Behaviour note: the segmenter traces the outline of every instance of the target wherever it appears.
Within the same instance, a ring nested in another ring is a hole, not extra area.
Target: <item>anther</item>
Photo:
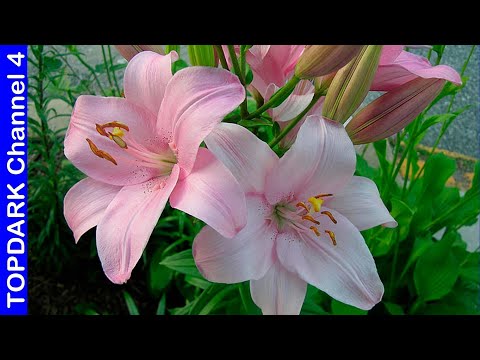
[[[330,197],[334,195],[332,194],[318,194],[320,195],[316,195],[315,198],[319,199],[318,198],[326,197]]]
[[[306,215],[302,216],[303,221],[304,220],[307,220],[317,225],[320,225],[320,222],[316,220],[310,215]]]
[[[312,205],[315,212],[319,212],[321,208],[323,201],[322,199],[318,199],[315,197],[310,197],[308,200]]]
[[[108,153],[102,150],[99,150],[99,154],[101,155],[97,155],[111,162],[115,165],[117,165],[117,163],[115,159]]]
[[[314,232],[316,236],[320,237],[320,235],[321,235],[319,231],[315,226],[311,226],[310,229]]]
[[[337,224],[337,220],[335,219],[331,213],[332,212],[326,211],[322,211],[321,214],[328,216],[333,223],[336,224]]]
[[[104,128],[114,128],[116,127],[121,128],[127,131],[129,131],[129,127],[126,125],[122,123],[117,121],[112,121],[114,122],[109,122],[102,125],[100,125]]]
[[[309,212],[309,208],[302,202],[298,202],[296,205],[296,207],[300,207],[304,208],[307,212]]]
[[[326,232],[329,236],[331,240],[333,245],[335,246],[337,245],[335,237],[335,235],[332,231],[328,230],[325,230],[325,234]]]
[[[99,134],[103,136],[108,136],[108,135],[102,126],[98,124],[94,124],[96,125],[96,129]]]
[[[88,143],[92,152],[96,155],[99,156],[98,154],[99,150],[97,147],[90,139],[86,138],[86,140]]]

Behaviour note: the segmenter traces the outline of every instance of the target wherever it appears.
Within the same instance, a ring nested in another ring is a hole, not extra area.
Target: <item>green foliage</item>
[[[385,290],[382,302],[369,311],[361,310],[333,299],[323,292],[309,285],[301,313],[305,315],[364,315],[369,313],[394,315],[415,314],[479,314],[480,268],[478,247],[474,252],[468,251],[459,230],[476,222],[480,213],[480,163],[476,162],[472,186],[463,194],[458,188],[446,186],[448,179],[456,174],[456,161],[433,150],[425,156],[418,153],[416,147],[433,127],[441,128],[434,149],[446,131],[469,107],[455,108],[455,98],[469,80],[462,73],[463,85],[458,87],[448,82],[431,105],[393,139],[383,140],[367,145],[367,149],[375,154],[378,166],[371,166],[363,154],[357,154],[356,175],[370,178],[378,185],[383,201],[399,225],[396,229],[378,227],[361,232],[375,259]],[[95,65],[74,45],[45,47],[38,45],[30,47],[29,98],[34,115],[29,116],[29,229],[31,258],[37,268],[59,273],[66,265],[83,272],[76,262],[80,256],[63,216],[63,200],[67,191],[84,176],[67,161],[63,154],[63,141],[66,128],[55,127],[56,120],[69,117],[76,98],[82,94],[122,96],[121,77],[127,62],[114,60],[110,46],[101,46],[101,61]],[[262,314],[251,298],[249,281],[238,284],[218,284],[207,281],[197,269],[192,254],[192,242],[204,224],[184,213],[167,206],[153,233],[146,249],[129,282],[118,290],[119,312],[132,314],[180,315],[185,314]],[[267,111],[248,120],[238,108],[225,117],[224,121],[238,124],[247,128],[267,144],[280,133],[279,123],[273,122]],[[212,45],[200,45],[187,48],[192,62],[216,66]],[[106,283],[96,255],[94,231],[84,234],[82,241],[88,245],[82,256],[95,262],[98,276],[91,281],[100,284],[99,277]],[[105,314],[112,311],[99,301],[86,300],[75,305],[75,313],[89,315]],[[254,76],[245,55],[251,45],[240,45],[238,55],[238,73],[247,86]],[[434,45],[430,53],[440,65],[446,45]],[[433,105],[439,102],[450,103],[445,113],[431,113]],[[247,113],[253,113],[259,106],[249,93],[247,100]],[[173,73],[189,66],[183,58],[171,64]],[[181,53],[179,45],[166,45],[166,51]],[[278,106],[293,89],[271,106]],[[274,148],[280,156],[287,150]],[[65,106],[65,112],[58,111]]]

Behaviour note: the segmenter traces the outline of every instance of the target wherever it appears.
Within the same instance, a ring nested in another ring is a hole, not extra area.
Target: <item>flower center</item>
[[[177,161],[174,151],[170,148],[167,149],[160,154],[151,151],[141,144],[140,144],[126,134],[131,130],[127,125],[117,121],[101,124],[95,124],[97,132],[102,136],[106,137],[115,143],[119,147],[136,159],[140,161],[142,166],[160,169],[161,171],[160,175],[169,175]],[[95,155],[108,161],[115,165],[119,165],[117,161],[112,155],[105,151],[98,148],[91,139],[86,138],[86,140],[89,145],[90,149]]]
[[[336,225],[337,221],[329,211],[321,211],[321,208],[324,201],[323,198],[333,196],[333,194],[320,194],[313,197],[308,198],[306,202],[281,202],[275,205],[270,219],[275,222],[280,230],[290,227],[296,231],[305,233],[312,232],[319,237],[322,235],[317,226],[321,224],[319,220],[321,214],[327,218]],[[336,240],[334,232],[330,230],[324,230],[325,234],[328,235],[333,245],[336,246]]]

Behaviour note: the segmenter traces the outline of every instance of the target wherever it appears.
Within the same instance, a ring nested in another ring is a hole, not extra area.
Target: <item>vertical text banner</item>
[[[27,83],[27,45],[0,45],[0,315],[26,315],[28,311],[27,294],[28,290],[27,263],[27,120],[27,102],[28,98]]]

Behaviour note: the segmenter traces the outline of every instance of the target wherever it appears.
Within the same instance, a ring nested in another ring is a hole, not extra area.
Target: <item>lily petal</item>
[[[78,242],[81,236],[87,231],[97,225],[104,215],[105,210],[113,199],[121,189],[121,187],[107,184],[89,178],[85,178],[74,185],[67,193],[64,198],[64,215],[68,225],[73,232],[75,241]]]
[[[405,45],[384,45],[382,51],[381,56],[379,61],[379,65],[385,65],[393,63],[398,56],[402,53],[404,46]]]
[[[334,193],[342,189],[350,180],[355,170],[356,155],[353,145],[345,130],[341,124],[323,118],[317,115],[310,115],[305,121],[298,133],[296,141],[280,160],[277,167],[268,174],[266,181],[266,197],[271,205],[296,195],[297,199],[306,199],[321,193]]]
[[[100,135],[96,129],[96,124],[102,124],[115,121],[128,125],[130,129],[125,138],[130,138],[141,144],[155,144],[155,118],[147,111],[130,103],[124,98],[88,96],[82,95],[76,101],[64,142],[65,150],[65,156],[80,170],[88,176],[98,181],[113,185],[131,185],[140,183],[159,174],[159,170],[154,168],[144,168],[139,160],[130,154],[129,150],[123,149],[107,137]],[[86,139],[90,139],[99,149],[108,153],[116,160],[117,165],[95,155],[90,148]]]
[[[314,86],[307,80],[302,80],[297,86],[292,94],[279,106],[268,111],[269,112],[273,120],[279,122],[285,122],[291,120],[300,114],[309,104],[313,98],[314,94]],[[267,94],[265,100],[268,101],[273,94],[279,89],[279,87],[271,83],[267,89]]]
[[[420,77],[427,79],[433,78],[446,80],[458,85],[462,83],[461,78],[457,71],[446,65],[442,65],[432,66],[426,58],[403,50],[398,56],[393,63],[383,65],[379,66],[370,90],[381,91],[389,91],[414,79]]]
[[[278,163],[278,157],[269,146],[243,127],[235,124],[221,123],[215,128],[205,140],[208,147],[215,155],[232,173],[242,187],[245,193],[263,193],[266,174]]]
[[[160,109],[157,127],[157,133],[168,140],[173,148],[178,148],[178,161],[183,171],[181,178],[187,175],[193,167],[199,146],[204,139],[223,118],[237,107],[245,99],[245,91],[237,76],[223,69],[208,67],[190,67],[181,70],[176,73],[168,84],[165,93],[165,97]]]
[[[197,267],[204,277],[210,281],[222,283],[235,283],[263,277],[273,262],[272,254],[276,232],[275,227],[266,221],[265,217],[268,211],[269,206],[262,196],[247,196],[248,223],[233,239],[227,239],[208,226],[204,227],[196,237],[193,244],[193,254]]]
[[[133,269],[142,255],[144,249],[154,229],[170,195],[177,182],[179,174],[179,166],[175,165],[171,174],[168,178],[156,178],[141,184],[123,187],[107,208],[102,219],[97,227],[97,248],[104,272],[111,281],[118,284],[125,283],[130,277]]]
[[[389,212],[383,203],[376,185],[372,180],[364,177],[354,176],[349,184],[339,192],[334,194],[333,198],[326,198],[324,205],[337,211],[347,218],[356,227],[361,231],[371,228],[378,225],[383,225],[387,227],[396,227],[398,224]]]
[[[173,76],[171,69],[171,64],[178,59],[178,55],[174,50],[165,56],[149,51],[143,51],[137,55],[129,62],[125,71],[124,80],[124,84],[125,96],[130,102],[147,109],[152,113],[152,116],[156,117],[160,108],[164,95],[167,84]]]
[[[183,211],[200,219],[209,225],[217,231],[223,236],[230,238],[234,236],[245,226],[247,219],[245,200],[244,193],[236,180],[229,170],[207,149],[200,148],[197,157],[193,170],[188,176],[179,181],[172,193],[170,200],[171,206],[175,208]]]
[[[382,299],[384,288],[380,279],[372,256],[360,232],[343,216],[335,210],[321,207],[333,215],[336,220],[337,224],[323,218],[318,227],[321,235],[317,237],[314,233],[303,233],[285,232],[277,236],[276,247],[278,258],[284,267],[304,280],[338,300],[347,304],[366,310],[370,309]],[[337,245],[333,245],[325,230],[332,231],[335,235]]]
[[[292,273],[287,270],[276,260],[264,277],[258,280],[251,280],[250,287],[252,298],[256,305],[261,308],[263,315],[299,315],[306,295],[307,283]]]

